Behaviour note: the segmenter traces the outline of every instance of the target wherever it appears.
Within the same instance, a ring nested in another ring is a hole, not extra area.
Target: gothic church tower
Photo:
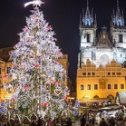
[[[112,51],[114,51],[114,56],[117,62],[118,61],[119,63],[123,63],[126,59],[126,31],[125,22],[124,18],[123,11],[121,12],[119,5],[119,1],[117,0],[117,7],[116,11],[113,11],[112,20],[111,29],[110,27],[112,39],[115,47],[116,48]]]
[[[80,45],[80,51],[78,59],[78,67],[80,67],[83,63],[83,50],[89,47],[91,47],[95,44],[96,34],[97,25],[96,20],[96,16],[94,17],[93,13],[93,9],[92,12],[90,11],[89,6],[88,0],[87,1],[87,7],[85,12],[84,14],[84,10],[80,20],[80,42],[81,40]]]
[[[111,32],[112,38],[115,43],[115,46],[118,47],[126,48],[126,33],[125,22],[124,18],[123,11],[121,12],[119,5],[119,1],[117,0],[117,8],[115,12],[113,9],[112,21],[111,28]]]

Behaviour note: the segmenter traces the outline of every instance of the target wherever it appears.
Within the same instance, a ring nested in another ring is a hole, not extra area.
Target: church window
[[[94,86],[94,90],[97,90],[98,89],[98,85],[96,83]]]
[[[91,56],[92,60],[96,60],[96,56],[95,52],[91,52]]]
[[[1,71],[1,67],[0,70],[0,75],[2,72]]]
[[[119,43],[123,43],[123,35],[121,34],[119,34]]]
[[[91,34],[87,33],[87,43],[90,43],[90,35]]]
[[[118,89],[118,85],[116,84],[114,84],[114,89]]]
[[[108,89],[111,89],[111,84],[108,84]]]
[[[124,84],[121,84],[121,89],[124,89]]]
[[[84,90],[84,85],[80,85],[80,90]]]
[[[91,90],[91,85],[89,83],[87,86],[87,90]]]

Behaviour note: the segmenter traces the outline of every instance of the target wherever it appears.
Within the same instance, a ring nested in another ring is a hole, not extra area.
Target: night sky
[[[86,0],[43,0],[45,3],[41,8],[44,13],[46,19],[52,27],[56,34],[56,37],[59,45],[63,53],[67,53],[69,57],[69,77],[71,78],[73,85],[75,82],[76,71],[77,65],[77,56],[79,49],[80,40],[79,39],[79,27],[80,13],[82,12],[82,8],[86,8]],[[30,15],[29,9],[30,11],[32,8],[32,6],[25,8],[23,6],[24,3],[30,1],[28,0],[1,0],[0,7],[0,48],[8,47],[12,46],[18,42],[18,33],[22,31],[22,28],[26,25],[25,22],[25,17]],[[97,24],[99,28],[103,26],[107,26],[108,27],[110,23],[111,13],[112,15],[112,10],[116,8],[116,0],[89,0],[89,6],[94,9],[94,13],[96,13],[97,19]],[[125,17],[126,17],[126,0],[121,0],[119,1],[120,5],[120,9],[123,9]]]

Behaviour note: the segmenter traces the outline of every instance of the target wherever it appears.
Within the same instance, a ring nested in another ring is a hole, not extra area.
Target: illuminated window
[[[124,89],[124,84],[121,84],[120,88],[123,89]]]
[[[114,84],[114,89],[118,89],[118,85],[116,84]]]
[[[91,85],[89,83],[87,86],[87,90],[91,90]]]
[[[94,86],[94,90],[97,90],[98,89],[98,85],[96,83]]]
[[[111,89],[111,84],[108,84],[108,89]]]
[[[119,43],[123,43],[123,35],[121,34],[119,34]]]
[[[84,90],[84,85],[80,85],[80,90]]]
[[[10,73],[10,69],[12,68],[8,67],[7,68],[7,73],[9,74]]]
[[[0,75],[2,72],[1,71],[1,67],[0,70]]]

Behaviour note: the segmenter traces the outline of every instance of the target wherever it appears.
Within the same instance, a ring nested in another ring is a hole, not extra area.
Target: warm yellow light
[[[4,96],[4,99],[6,99],[10,100],[12,95],[10,94],[8,94]]]
[[[89,100],[90,96],[91,95],[85,95],[84,98],[88,98]]]

